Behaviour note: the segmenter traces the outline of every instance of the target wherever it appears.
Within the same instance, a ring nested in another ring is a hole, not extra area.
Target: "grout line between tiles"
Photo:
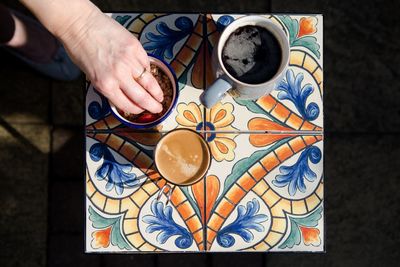
[[[205,13],[200,13],[200,16],[203,16],[202,24],[202,28],[203,34],[202,33],[203,43],[203,86],[205,90],[206,88],[206,80],[207,82],[206,73],[206,64],[207,56],[206,58],[207,48],[207,14]],[[207,251],[207,222],[206,215],[207,209],[206,205],[207,201],[207,182],[206,184],[207,176],[207,172],[204,177],[203,188],[204,199],[203,210],[204,218],[202,218],[203,222],[203,251]],[[207,116],[206,115],[207,109],[203,105],[203,131],[205,132],[207,128],[206,127],[206,120]],[[207,143],[207,134],[203,134],[205,140]]]
[[[217,133],[248,134],[257,134],[286,135],[324,135],[324,131],[306,131],[308,130],[300,131],[295,131],[297,130],[289,131],[262,130],[244,131],[241,130],[237,131],[232,131],[210,130],[196,130],[196,132],[205,134],[208,133],[214,133],[219,134]],[[167,133],[171,131],[154,131],[146,130],[148,131],[141,130],[129,129],[125,129],[115,130],[109,129],[107,130],[86,130],[86,133],[103,134],[109,134],[121,132],[146,133]],[[205,124],[206,122],[206,114],[204,114],[208,111],[204,107],[203,124],[203,129],[207,128]]]
[[[203,106],[203,130],[196,131],[202,134],[205,139],[207,139],[207,133],[227,133],[250,134],[260,134],[283,135],[281,134],[290,135],[324,135],[324,130],[318,131],[239,131],[207,131],[206,124],[206,115],[207,109]],[[206,87],[206,57],[207,35],[207,14],[200,13],[200,15],[204,15],[202,23],[203,29],[203,49],[205,49],[203,55],[204,59],[203,63],[203,86]],[[100,130],[96,129],[92,130],[86,130],[85,128],[85,133],[95,133],[93,134],[102,133],[109,134],[121,132],[132,132],[136,133],[139,132],[144,134],[151,133],[158,133],[157,131],[142,131],[130,129],[116,129]],[[206,220],[203,224],[203,239],[204,251],[208,252],[207,245],[207,233]],[[204,197],[205,203],[207,198],[206,189],[206,179],[204,179],[203,189]],[[212,264],[212,254],[207,254],[207,263]],[[158,255],[157,254],[154,260],[154,265],[157,266],[159,265]],[[266,263],[266,255],[264,252],[263,257],[263,264]],[[207,207],[204,204],[204,214],[206,214]],[[159,131],[159,133],[168,133],[170,131]],[[272,1],[269,1],[270,8],[271,10]],[[269,13],[271,13],[270,9]]]
[[[196,132],[205,133],[225,133],[248,134],[284,134],[305,135],[309,132],[312,135],[347,135],[351,136],[358,135],[364,136],[385,135],[396,136],[400,135],[400,131],[396,131],[390,132],[386,131],[382,132],[368,132],[354,131],[350,132],[342,131],[329,131],[325,130],[308,132],[308,131],[284,131],[275,133],[270,131],[271,132],[263,131],[223,131],[201,131]],[[105,134],[110,133],[127,132],[131,132],[138,133],[136,132],[147,133],[167,133],[170,131],[150,131],[129,129],[119,130],[99,130],[97,129],[93,130],[89,130],[85,129],[85,134],[92,134],[103,133]],[[26,125],[26,123],[9,123],[15,125]],[[44,124],[31,124],[34,125],[46,125]]]

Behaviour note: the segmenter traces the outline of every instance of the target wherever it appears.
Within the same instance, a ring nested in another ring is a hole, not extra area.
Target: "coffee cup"
[[[170,199],[175,186],[188,186],[196,183],[204,177],[210,166],[211,162],[211,154],[210,149],[205,139],[198,133],[189,129],[180,128],[171,131],[164,135],[158,142],[154,151],[154,160],[156,168],[161,177],[169,182],[160,190],[157,199],[158,201],[165,192],[167,199],[167,205]]]
[[[289,62],[290,51],[288,38],[282,28],[266,17],[251,15],[237,19],[227,26],[221,34],[217,45],[214,49],[212,57],[212,65],[214,74],[217,78],[212,85],[203,92],[200,97],[200,101],[205,107],[210,108],[218,102],[228,93],[235,98],[245,100],[255,100],[271,92],[282,79]]]

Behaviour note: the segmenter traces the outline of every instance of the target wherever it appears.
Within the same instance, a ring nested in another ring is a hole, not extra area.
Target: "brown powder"
[[[168,110],[171,105],[172,101],[173,93],[173,87],[171,82],[169,78],[160,68],[153,64],[151,64],[150,69],[151,74],[155,77],[163,92],[164,98],[163,102],[161,103],[163,107],[162,112],[154,114],[149,112],[150,111],[145,111],[139,114],[132,114],[118,109],[118,112],[126,119],[132,122],[137,123],[149,123],[158,119],[164,115]]]

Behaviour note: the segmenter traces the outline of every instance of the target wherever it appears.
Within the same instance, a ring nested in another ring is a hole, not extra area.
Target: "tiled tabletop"
[[[290,66],[283,81],[271,94],[256,101],[239,101],[228,96],[209,111],[199,103],[199,95],[214,79],[211,69],[211,53],[223,28],[235,19],[244,15],[222,14],[130,14],[118,13],[111,16],[138,37],[148,52],[161,56],[173,66],[179,80],[180,93],[177,108],[163,124],[148,132],[133,131],[122,126],[110,112],[107,102],[87,83],[86,99],[86,252],[119,252],[123,253],[171,251],[175,252],[226,251],[324,251],[323,106],[323,72],[322,33],[323,19],[321,15],[263,15],[271,19],[283,28],[289,37],[291,49]],[[216,131],[205,135],[212,152],[212,164],[205,178],[193,186],[179,187],[174,190],[170,204],[165,207],[165,197],[158,203],[156,197],[161,187],[166,183],[155,170],[152,155],[155,144],[164,133],[178,127]]]

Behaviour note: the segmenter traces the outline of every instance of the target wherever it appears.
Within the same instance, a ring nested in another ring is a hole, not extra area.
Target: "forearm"
[[[91,16],[94,16],[101,11],[88,0],[21,0],[19,1],[28,8],[53,35],[60,39],[71,38],[71,35],[80,34],[79,32],[83,30],[85,24]]]

